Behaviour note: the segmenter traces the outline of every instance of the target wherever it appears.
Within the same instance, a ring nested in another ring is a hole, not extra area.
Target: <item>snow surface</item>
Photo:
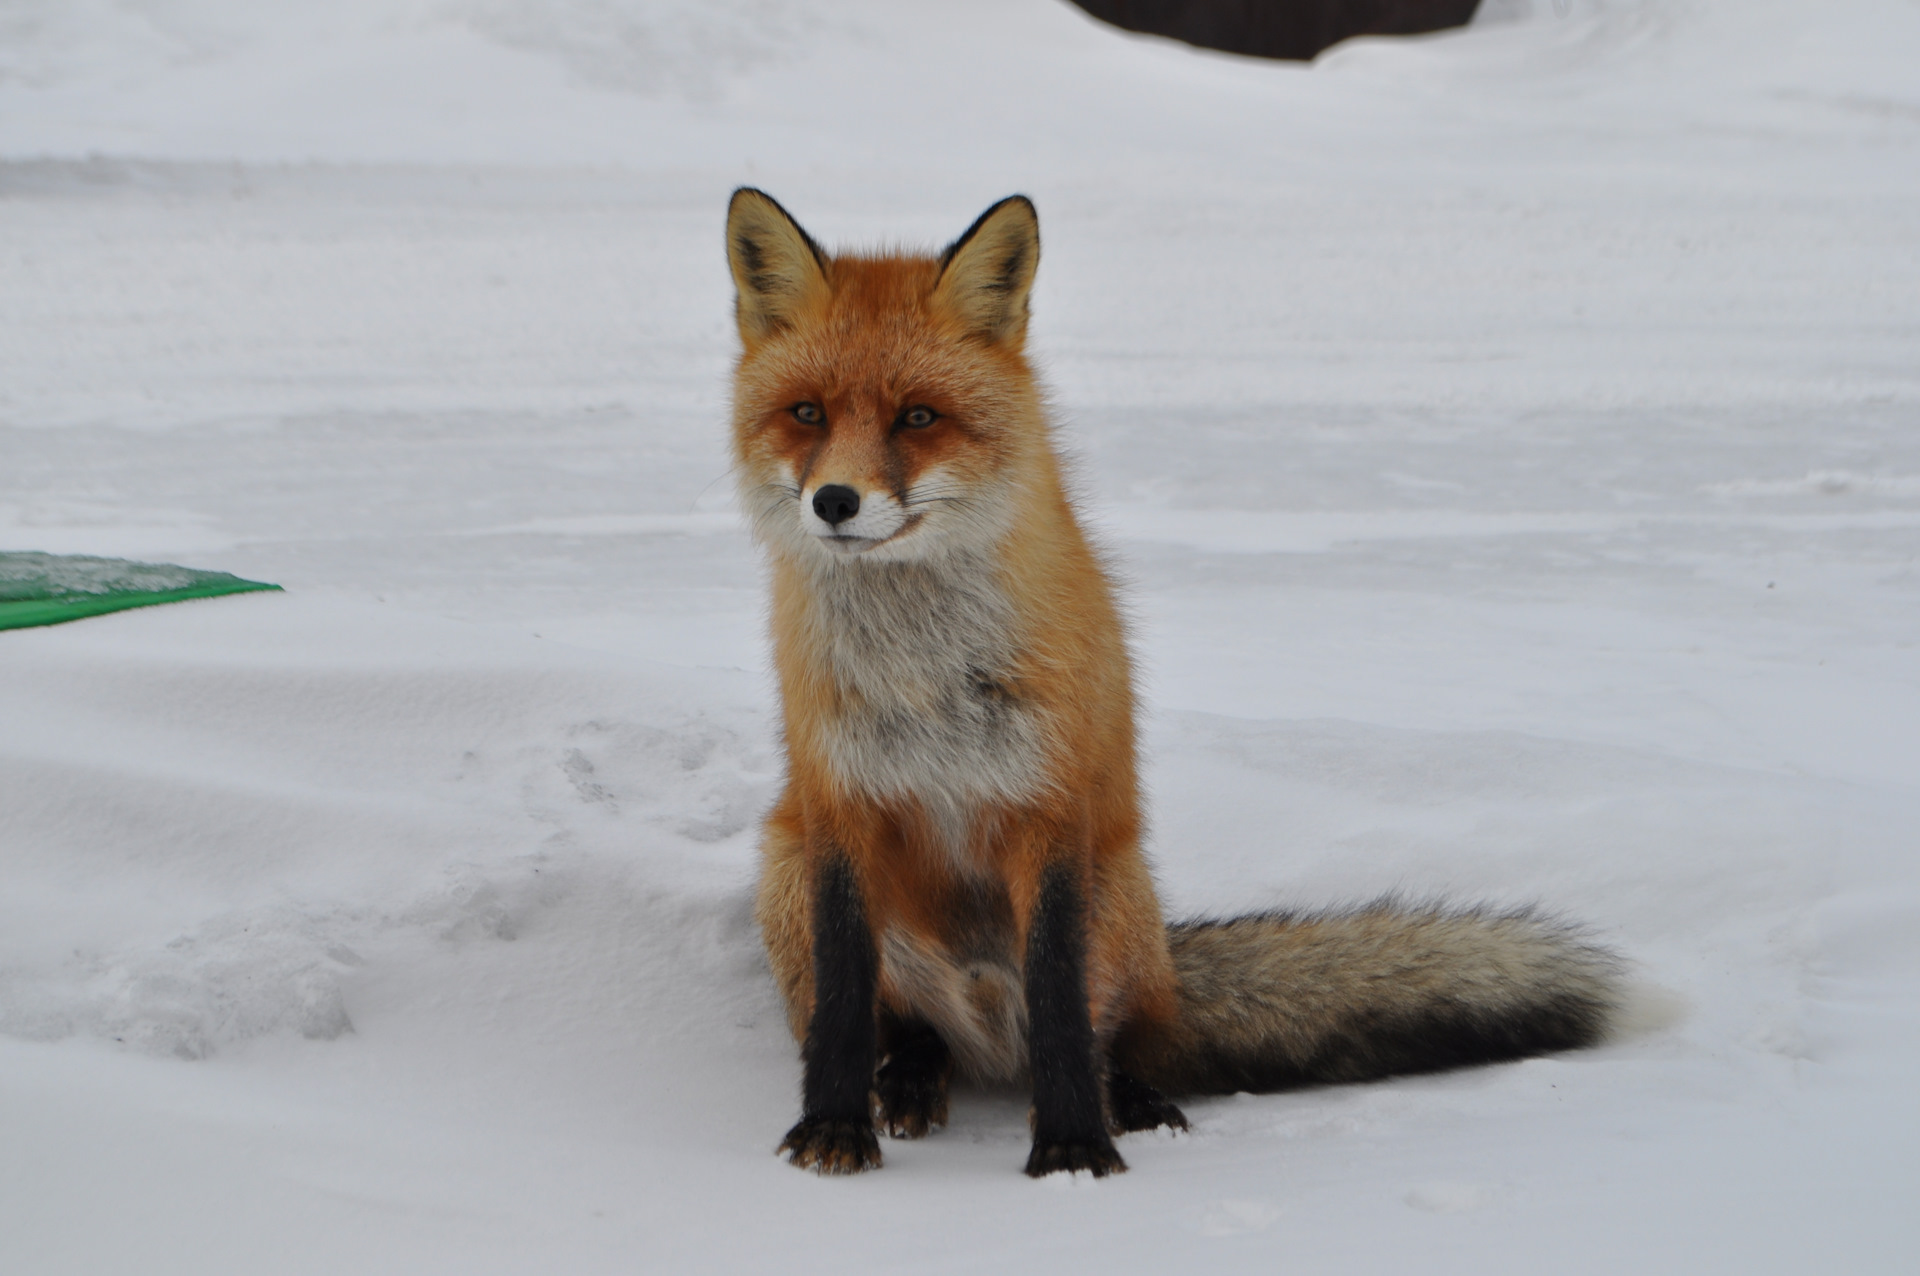
[[[0,547],[189,562],[289,588],[0,635],[0,1269],[10,1273],[695,1271],[1898,1272],[1916,1261],[1920,1119],[1920,5],[1910,0],[1494,0],[1467,32],[1338,47],[1311,67],[1246,61],[1105,30],[1059,0],[9,0],[0,25]],[[1021,1096],[961,1093],[946,1133],[888,1147],[883,1173],[817,1181],[771,1155],[796,1110],[798,1069],[747,915],[754,824],[778,777],[755,557],[732,506],[721,434],[731,336],[721,209],[738,182],[766,186],[828,242],[942,242],[1012,189],[1037,199],[1046,241],[1034,332],[1088,505],[1132,585],[1160,877],[1175,910],[1329,903],[1396,891],[1547,905],[1588,922],[1638,964],[1636,1027],[1603,1050],[1430,1079],[1190,1104],[1191,1137],[1130,1137],[1125,1177],[1028,1182]]]

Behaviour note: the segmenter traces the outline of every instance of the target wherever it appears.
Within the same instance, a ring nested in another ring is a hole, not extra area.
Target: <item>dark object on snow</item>
[[[226,573],[197,570],[166,564],[152,564],[85,556],[59,556],[41,553],[0,553],[0,630],[51,625],[120,610],[244,592],[279,590],[281,586],[243,579]]]
[[[1329,46],[1354,36],[1419,34],[1466,25],[1478,8],[1479,0],[1073,0],[1079,7],[1101,20],[1132,31],[1169,36],[1200,47],[1271,58],[1309,60]]]

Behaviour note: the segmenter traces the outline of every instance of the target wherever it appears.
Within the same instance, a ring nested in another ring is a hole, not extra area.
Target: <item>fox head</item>
[[[986,549],[1005,533],[1033,452],[1047,449],[1039,396],[1022,350],[1039,247],[1036,211],[1023,195],[1000,200],[938,256],[827,254],[769,195],[744,187],[732,196],[727,223],[728,256],[737,292],[736,317],[743,347],[734,382],[734,443],[741,488],[758,536],[773,549],[817,565],[924,560],[955,551]]]

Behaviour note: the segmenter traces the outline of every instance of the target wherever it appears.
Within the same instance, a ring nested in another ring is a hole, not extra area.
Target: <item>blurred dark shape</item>
[[[1073,0],[1078,6],[1099,19],[1132,31],[1169,36],[1200,47],[1271,58],[1309,60],[1328,47],[1352,36],[1416,34],[1466,25],[1478,8],[1479,0]]]

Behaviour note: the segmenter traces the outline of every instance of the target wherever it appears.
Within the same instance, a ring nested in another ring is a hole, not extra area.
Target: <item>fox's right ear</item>
[[[803,312],[825,301],[831,291],[825,274],[826,258],[814,241],[775,200],[758,189],[743,187],[732,193],[727,220],[728,259],[737,291],[736,317],[743,342],[751,347],[794,323]]]

